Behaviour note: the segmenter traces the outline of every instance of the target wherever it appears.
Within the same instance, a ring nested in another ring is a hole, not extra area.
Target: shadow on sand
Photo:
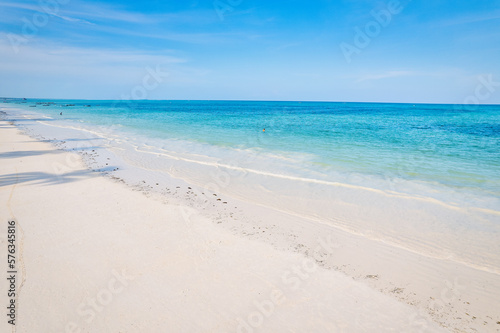
[[[0,187],[23,183],[33,182],[33,184],[44,185],[53,185],[67,183],[85,179],[86,178],[99,176],[97,175],[99,174],[90,170],[77,170],[79,171],[68,172],[60,175],[56,174],[49,173],[43,172],[33,172],[15,173],[4,175],[0,175]]]
[[[16,158],[23,157],[33,156],[37,156],[49,153],[61,153],[64,151],[60,150],[42,150],[38,151],[36,150],[32,150],[30,151],[16,151],[0,153],[0,159]]]

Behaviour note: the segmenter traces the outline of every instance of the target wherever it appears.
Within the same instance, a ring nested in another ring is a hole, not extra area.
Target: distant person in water
[[[265,132],[265,128],[264,127],[263,132]]]
[[[61,115],[64,113],[60,112],[60,116]]]

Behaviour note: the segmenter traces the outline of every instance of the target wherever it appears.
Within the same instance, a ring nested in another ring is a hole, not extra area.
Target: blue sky
[[[428,103],[473,103],[500,104],[500,0],[468,1],[435,0],[343,1],[263,1],[259,0],[139,1],[90,1],[68,0],[18,1],[0,1],[0,96],[19,97],[106,99],[134,98],[163,99],[317,100],[322,101],[357,101]],[[157,81],[150,75],[151,71],[160,73]]]

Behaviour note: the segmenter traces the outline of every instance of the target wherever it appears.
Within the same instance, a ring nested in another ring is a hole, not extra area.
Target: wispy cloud
[[[85,24],[93,27],[88,32],[95,31],[118,35],[199,44],[233,42],[249,38],[247,34],[243,34],[236,32],[220,31],[220,21],[213,10],[192,9],[171,13],[142,13],[126,10],[119,7],[103,3],[88,3],[74,0],[66,5],[60,5],[45,12],[50,15],[70,23]],[[33,12],[44,12],[42,6],[34,4],[25,3],[3,2],[0,6],[6,9],[16,10],[10,18],[10,23],[17,23],[21,26],[23,16],[29,20]],[[76,25],[75,29],[65,29],[64,34],[81,33],[81,29]],[[213,29],[206,30],[210,24],[216,24]],[[178,33],[178,27],[184,27],[184,31]],[[199,26],[205,26],[203,30],[198,29]]]
[[[62,47],[54,44],[46,40],[38,40],[32,45],[26,45],[22,52],[18,54],[14,53],[3,34],[0,34],[0,54],[2,61],[0,64],[0,70],[9,71],[15,70],[24,72],[29,71],[49,72],[54,68],[62,69],[75,68],[87,70],[109,66],[114,67],[139,67],[147,65],[152,66],[156,64],[175,64],[186,63],[187,59],[171,55],[176,51],[168,50],[149,52],[130,49],[118,50],[114,49],[79,47]],[[44,67],[39,65],[44,63]]]
[[[49,15],[62,19],[69,22],[75,22],[89,24],[94,24],[83,19],[72,17],[65,15],[59,13],[62,12],[66,12],[59,6],[51,8],[49,7],[45,8],[40,5],[36,5],[24,3],[0,2],[0,7],[21,10],[26,11],[43,13]]]
[[[81,17],[91,21],[97,21],[103,23],[107,23],[110,21],[137,24],[145,24],[149,25],[163,23],[182,24],[198,24],[196,25],[219,22],[215,14],[211,11],[199,9],[191,9],[178,12],[164,13],[144,13],[128,10],[116,5],[113,6],[106,3],[72,2],[72,6],[66,7],[63,12],[68,15]]]
[[[4,2],[0,2],[0,7],[6,7],[11,8],[28,10],[33,11],[41,11],[42,9],[41,7],[33,4],[25,3]]]
[[[180,13],[158,14],[147,14],[126,10],[116,6],[112,6],[105,3],[90,3],[78,1],[72,1],[65,5],[49,6],[45,7],[40,4],[17,2],[0,2],[0,7],[33,12],[40,12],[55,16],[71,22],[76,22],[93,23],[90,21],[105,23],[110,21],[132,23],[140,24],[164,22],[169,21],[184,21],[193,19],[193,12]]]
[[[500,20],[500,10],[490,12],[472,15],[463,16],[444,20],[439,23],[440,26],[449,26],[467,24],[487,21],[494,20]]]
[[[398,77],[406,76],[417,75],[418,73],[411,71],[389,71],[379,74],[365,75],[356,80],[357,83],[367,81],[379,80],[384,79]]]
[[[248,34],[239,33],[235,31],[218,31],[218,25],[214,29],[201,31],[196,27],[212,23],[221,24],[214,12],[200,9],[171,13],[146,14],[125,10],[102,3],[85,3],[74,0],[66,5],[62,5],[47,11],[50,15],[69,23],[89,25],[84,31],[79,26],[64,28],[56,26],[52,30],[59,29],[58,35],[60,40],[63,35],[67,39],[74,35],[89,35],[95,32],[130,37],[144,38],[195,44],[233,43],[251,38]],[[32,12],[42,12],[43,8],[37,4],[5,2],[0,3],[0,7],[17,10],[9,21],[21,25],[23,16],[30,19]],[[190,31],[177,31],[179,26],[190,27]],[[94,33],[91,39],[110,38],[104,34],[97,38]],[[82,38],[76,38],[75,42]]]
[[[301,45],[304,43],[300,42],[293,42],[289,43],[286,43],[278,45],[273,46],[269,48],[270,51],[275,52],[290,48],[302,46]]]
[[[355,77],[354,83],[357,83],[371,81],[375,81],[400,77],[412,77],[412,79],[417,78],[433,80],[435,82],[441,80],[450,80],[456,83],[460,82],[464,84],[477,81],[477,76],[486,74],[466,70],[462,68],[448,67],[442,67],[429,71],[428,69],[410,70],[390,70],[374,74],[366,74]],[[354,77],[350,76],[351,80]]]
[[[109,4],[101,3],[92,3],[78,2],[63,11],[64,14],[81,17],[91,21],[118,21],[130,23],[146,23],[151,22],[151,18],[148,15],[131,11],[124,10],[119,8],[110,6]]]
[[[44,40],[38,40],[34,43],[25,46],[22,52],[16,54],[0,32],[0,72],[2,76],[0,83],[0,91],[4,95],[10,95],[15,96],[20,89],[26,89],[22,95],[61,98],[92,98],[119,99],[124,94],[129,95],[134,87],[144,84],[145,75],[152,73],[159,73],[166,74],[165,79],[161,86],[157,89],[148,93],[148,99],[164,99],[172,96],[172,91],[181,87],[188,89],[207,81],[210,71],[200,67],[194,66],[186,59],[175,55],[177,51],[169,50],[157,51],[135,50],[122,50],[101,48],[75,47],[61,47]]]
[[[54,16],[62,19],[66,21],[73,22],[86,23],[84,24],[96,25],[93,23],[82,19],[65,16],[64,15],[52,14]]]

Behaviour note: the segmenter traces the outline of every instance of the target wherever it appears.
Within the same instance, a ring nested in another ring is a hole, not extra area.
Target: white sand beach
[[[5,312],[0,323],[0,332],[378,332],[500,332],[500,280],[497,273],[477,269],[451,260],[431,258],[324,224],[309,221],[264,207],[256,208],[230,197],[224,199],[229,205],[238,206],[239,216],[225,215],[223,205],[217,218],[210,218],[199,208],[188,204],[189,198],[206,196],[215,202],[216,197],[200,188],[191,188],[179,183],[179,191],[186,192],[186,204],[166,200],[160,196],[90,170],[78,154],[58,149],[49,142],[38,141],[19,131],[14,124],[2,121],[0,125],[0,260],[5,276],[7,272],[8,221],[16,221],[17,258],[15,326],[8,323],[7,313],[9,281],[2,278],[0,303]]]
[[[500,1],[254,1],[6,0],[0,4],[0,333],[492,333],[500,332]]]

